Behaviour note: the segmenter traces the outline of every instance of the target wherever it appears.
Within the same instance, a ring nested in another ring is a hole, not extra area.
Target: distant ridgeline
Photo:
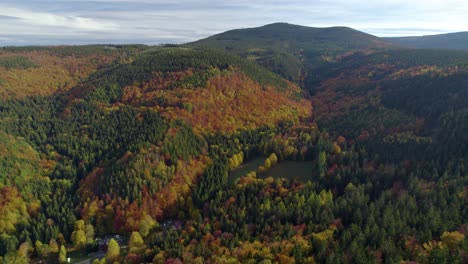
[[[384,40],[400,45],[413,48],[433,49],[444,50],[468,50],[468,32],[456,32],[458,33],[453,33],[433,35],[413,37],[398,37],[384,38]]]
[[[0,263],[25,263],[42,260],[50,264],[101,250],[96,239],[117,234],[124,239],[109,239],[105,256],[94,263],[376,263],[463,263],[467,262],[468,140],[468,53],[461,51],[436,51],[401,48],[382,39],[348,28],[311,28],[279,23],[258,28],[231,31],[182,46],[102,45],[59,47],[13,47],[0,49],[0,228]],[[287,164],[288,175],[278,175],[279,168]]]

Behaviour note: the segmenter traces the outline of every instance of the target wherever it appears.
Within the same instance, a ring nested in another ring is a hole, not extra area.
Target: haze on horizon
[[[348,26],[380,37],[428,35],[452,32],[467,31],[468,19],[468,2],[460,0],[382,0],[372,3],[361,0],[332,0],[328,1],[316,0],[295,0],[291,1],[281,0],[240,0],[231,2],[210,0],[83,0],[3,0],[0,4],[0,46],[17,45],[48,45],[109,43],[120,44],[133,43],[152,44],[189,42],[231,29],[240,28],[255,27],[277,22],[283,22],[314,27]]]

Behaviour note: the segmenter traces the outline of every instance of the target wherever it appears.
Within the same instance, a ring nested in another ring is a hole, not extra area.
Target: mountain
[[[255,28],[232,30],[219,34],[188,44],[198,46],[207,46],[220,49],[234,53],[246,58],[253,60],[279,74],[289,80],[299,83],[304,79],[308,72],[318,64],[329,61],[335,60],[335,57],[356,50],[365,50],[387,48],[394,46],[377,37],[346,27],[317,28],[301,26],[284,23],[276,23]]]
[[[284,23],[276,23],[254,28],[232,30],[222,33],[191,43],[194,45],[202,45],[213,46],[222,49],[234,51],[236,53],[245,53],[246,50],[264,47],[273,50],[277,49],[284,50],[294,53],[300,49],[309,50],[345,51],[349,50],[391,46],[389,44],[374,36],[346,27],[315,28]]]
[[[400,45],[415,48],[441,49],[466,50],[468,50],[468,32],[456,32],[458,33],[453,33],[433,35],[422,36],[408,37],[400,37],[382,38],[386,41]]]

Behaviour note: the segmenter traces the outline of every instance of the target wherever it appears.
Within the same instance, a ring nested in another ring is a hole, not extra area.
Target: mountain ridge
[[[287,33],[293,35],[297,35],[305,33],[311,34],[315,34],[313,37],[319,37],[315,35],[327,33],[329,34],[335,31],[358,34],[373,39],[378,40],[380,38],[371,34],[360,31],[350,27],[344,26],[320,27],[312,27],[301,25],[292,24],[283,22],[277,22],[257,27],[234,29],[223,32],[192,42],[186,44],[194,44],[207,41],[205,40],[214,39],[212,38],[219,39],[223,36],[231,34],[235,34],[239,33],[246,34],[262,34],[262,33],[266,35],[271,34],[279,36],[278,34],[283,33]],[[271,32],[272,29],[276,32]]]
[[[463,32],[456,32],[443,34],[427,35],[420,36],[398,37],[394,37],[382,38],[385,40],[397,44],[414,48],[444,49],[468,50],[468,31]]]

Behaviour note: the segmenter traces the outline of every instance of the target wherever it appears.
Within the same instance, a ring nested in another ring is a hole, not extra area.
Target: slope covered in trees
[[[262,67],[233,55],[214,50],[204,49],[174,48],[156,48],[144,52],[131,62],[118,65],[96,73],[87,81],[70,90],[70,100],[84,99],[118,106],[123,104],[138,107],[152,108],[169,119],[182,119],[198,131],[223,132],[233,132],[241,128],[248,128],[253,129],[265,125],[273,126],[281,121],[288,121],[296,123],[300,120],[308,118],[311,114],[310,102],[304,99],[304,94],[296,85],[284,80]]]
[[[98,69],[117,60],[125,60],[137,51],[143,50],[146,46],[79,46],[75,47],[6,47],[0,48],[0,96],[3,98],[21,98],[29,96],[38,95],[47,96],[59,91],[65,91],[76,85],[80,81],[86,78]]]
[[[323,75],[308,83],[313,87],[315,120],[334,131],[339,132],[347,131],[347,135],[355,137],[362,133],[380,134],[386,130],[390,133],[410,129],[408,125],[412,126],[413,132],[431,136],[431,131],[440,126],[439,120],[441,116],[450,112],[462,111],[468,107],[465,97],[467,90],[466,86],[468,59],[468,53],[460,51],[449,51],[433,53],[429,50],[397,50],[368,54],[356,54],[343,59],[339,63],[331,64],[322,70]]]

